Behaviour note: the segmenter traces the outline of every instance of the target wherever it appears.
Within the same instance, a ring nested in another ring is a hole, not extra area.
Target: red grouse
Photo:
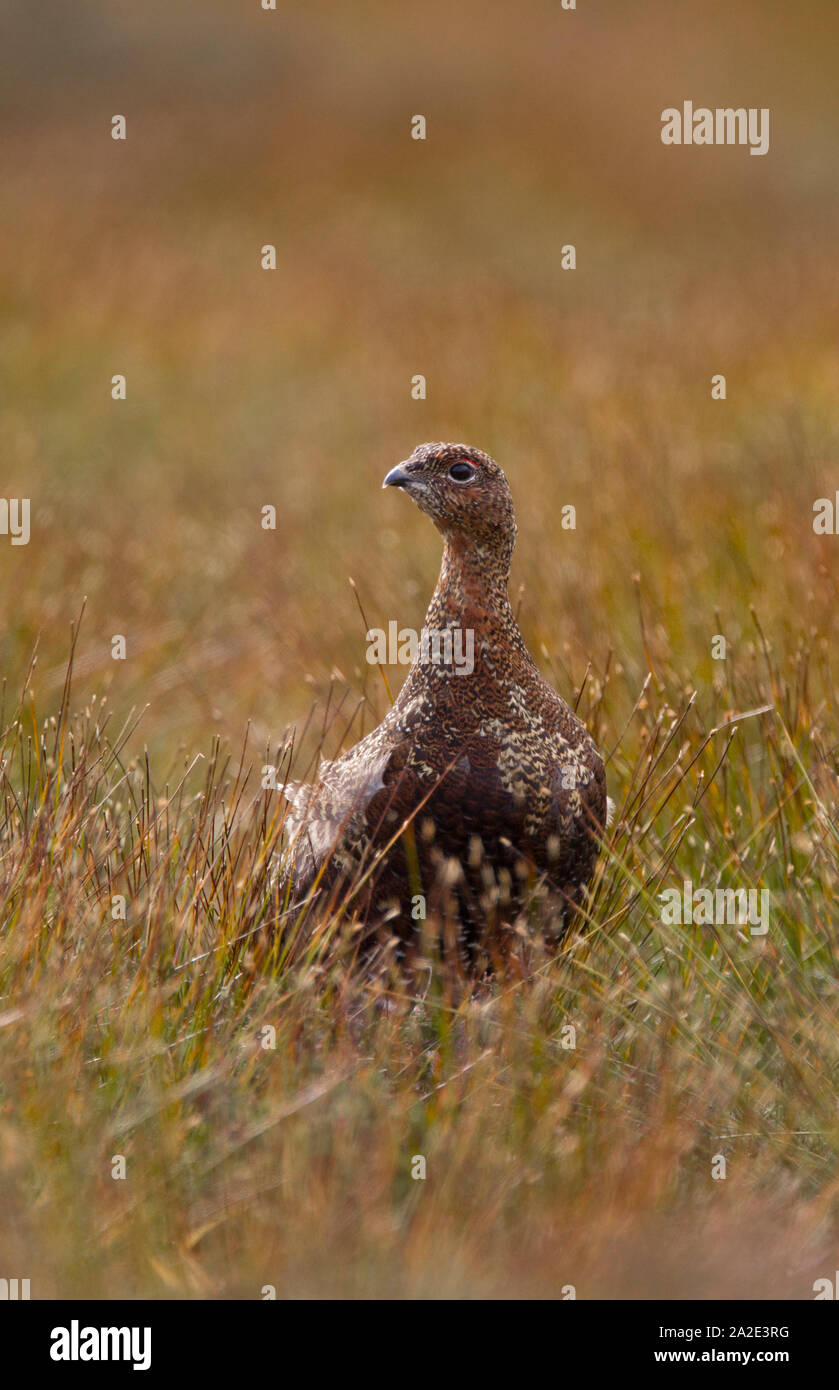
[[[463,943],[475,944],[490,925],[510,924],[535,883],[546,885],[558,901],[558,927],[592,875],[606,818],[606,790],[603,760],[582,722],[542,677],[528,651],[507,598],[507,584],[516,531],[512,499],[502,468],[483,451],[458,444],[428,443],[388,473],[382,486],[401,488],[431,518],[444,539],[442,566],[415,661],[385,720],[340,759],[322,765],[316,786],[288,783],[284,793],[291,804],[286,824],[292,840],[284,881],[287,898],[300,904],[315,888],[336,899],[346,891],[348,904],[373,930],[382,923],[404,939],[416,932],[424,904],[455,916]]]

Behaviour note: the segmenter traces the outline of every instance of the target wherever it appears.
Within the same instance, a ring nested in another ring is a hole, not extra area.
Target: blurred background
[[[83,0],[73,6],[5,1],[0,26],[3,53],[0,241],[2,494],[32,498],[32,538],[27,548],[0,543],[0,670],[16,690],[40,633],[35,689],[44,712],[59,698],[71,622],[87,595],[76,669],[78,698],[106,689],[116,710],[151,704],[141,732],[164,755],[199,746],[217,731],[239,743],[248,718],[258,743],[275,740],[327,690],[333,671],[377,702],[387,698],[364,664],[364,625],[347,578],[354,577],[368,622],[420,625],[439,565],[439,538],[404,498],[380,492],[382,474],[425,439],[460,439],[490,451],[508,471],[521,525],[513,581],[528,642],[548,655],[563,694],[614,654],[631,700],[644,669],[633,575],[639,573],[652,643],[660,627],[691,685],[713,678],[710,635],[752,640],[751,603],[783,658],[804,622],[826,642],[836,633],[835,540],[812,535],[812,502],[839,486],[835,403],[839,386],[835,57],[839,12],[829,3],[580,4],[575,12],[551,3],[310,4],[264,12],[257,1],[184,5]],[[663,147],[660,111],[684,101],[771,109],[771,149]],[[711,376],[726,374],[728,400],[711,401]],[[576,505],[577,531],[560,530],[561,506]],[[260,248],[277,246],[277,271],[260,269]],[[111,636],[126,635],[127,661],[111,660]],[[412,115],[427,117],[426,142],[410,139]],[[577,270],[561,270],[561,246],[576,245]],[[113,374],[126,374],[127,400],[111,400]],[[111,140],[112,115],[127,117],[127,140]],[[277,531],[261,529],[261,507],[277,507]],[[412,400],[411,378],[426,375],[427,400]]]

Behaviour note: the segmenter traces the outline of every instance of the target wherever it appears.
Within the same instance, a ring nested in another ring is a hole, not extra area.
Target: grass
[[[353,967],[353,934],[326,920],[305,950],[289,950],[289,933],[275,932],[268,960],[254,946],[283,916],[268,874],[283,819],[277,792],[259,790],[260,770],[212,745],[205,759],[157,787],[148,758],[126,760],[133,725],[114,733],[102,707],[72,714],[69,679],[57,715],[41,722],[27,699],[4,719],[2,1039],[5,1262],[34,1271],[39,1293],[257,1296],[269,1284],[281,1295],[501,1295],[509,1289],[511,1249],[516,1292],[553,1296],[572,1283],[582,1296],[666,1295],[675,1277],[683,1294],[806,1296],[836,1240],[836,1080],[839,1052],[835,1025],[836,801],[815,790],[809,737],[783,722],[796,693],[782,686],[764,712],[704,728],[692,701],[676,712],[669,671],[646,681],[628,728],[616,731],[604,691],[592,692],[586,713],[607,748],[624,801],[589,904],[590,923],[561,950],[466,994],[438,967],[415,993],[398,993]],[[665,926],[656,893],[683,875],[698,883],[769,887],[772,927],[764,938],[731,927]],[[428,1165],[425,1182],[410,1178],[416,1154]],[[726,1156],[725,1182],[710,1176],[716,1155]],[[127,1161],[125,1182],[110,1177],[118,1154]]]
[[[3,98],[10,133],[0,154],[7,216],[0,230],[2,495],[32,497],[30,545],[0,549],[0,1275],[30,1279],[33,1297],[337,1295],[610,1297],[812,1297],[813,1281],[834,1271],[839,1234],[837,958],[839,771],[836,538],[812,533],[813,501],[836,490],[835,107],[822,29],[837,19],[815,4],[808,20],[752,5],[748,25],[725,14],[687,37],[660,4],[606,21],[528,0],[520,23],[432,3],[417,21],[374,3],[347,20],[328,4],[267,34],[258,8],[235,29],[225,6],[205,5],[185,38],[161,6],[139,16],[90,4],[76,44],[33,32]],[[265,764],[285,764],[294,728],[294,776],[374,726],[388,706],[385,686],[363,660],[365,625],[420,624],[439,561],[438,539],[423,517],[378,487],[385,471],[425,438],[462,438],[487,449],[507,468],[520,522],[512,592],[530,649],[604,749],[617,810],[580,930],[552,957],[524,947],[509,973],[466,992],[440,968],[400,996],[355,968],[352,926],[323,917],[309,942],[291,940],[270,870],[283,841],[283,799],[260,785]],[[657,112],[693,91],[709,103],[773,105],[773,152],[662,151]],[[663,922],[659,893],[685,882],[770,892],[769,933]],[[430,140],[417,149],[406,136],[413,111],[428,111]],[[110,112],[128,110],[126,146],[108,139]],[[259,246],[277,244],[278,271],[259,271]],[[561,272],[558,249],[577,243],[578,271]],[[712,402],[709,378],[725,371],[729,398]],[[413,373],[428,374],[428,400],[410,399]],[[59,57],[64,83],[34,99]],[[127,375],[127,401],[111,402],[110,377]],[[277,531],[261,528],[264,505],[278,507]],[[564,504],[576,505],[577,531],[561,528]],[[113,635],[126,636],[127,660],[112,660]]]

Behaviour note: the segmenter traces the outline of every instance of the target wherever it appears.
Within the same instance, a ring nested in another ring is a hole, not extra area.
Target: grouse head
[[[416,448],[409,458],[388,472],[382,485],[402,488],[431,519],[445,539],[459,552],[475,553],[486,559],[508,565],[514,545],[516,529],[512,497],[503,471],[491,457],[476,448],[456,443],[427,443]]]

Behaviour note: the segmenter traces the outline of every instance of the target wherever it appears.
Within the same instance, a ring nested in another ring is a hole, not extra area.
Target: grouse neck
[[[499,624],[518,634],[518,629],[509,601],[507,591],[510,557],[482,548],[467,548],[447,537],[437,585],[429,605],[426,626],[441,627],[460,622],[470,626],[482,625],[483,618],[495,626]]]

